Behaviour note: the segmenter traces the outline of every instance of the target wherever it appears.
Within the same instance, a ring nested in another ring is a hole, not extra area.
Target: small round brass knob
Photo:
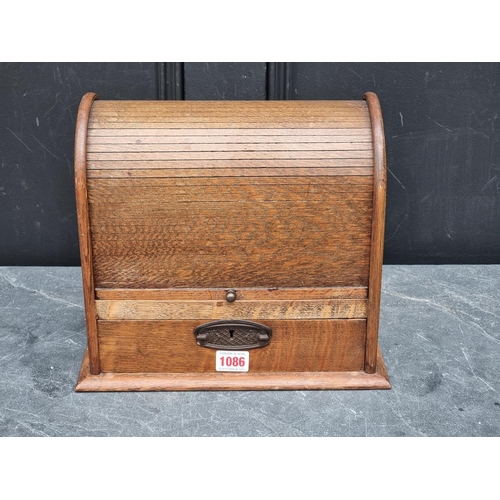
[[[236,299],[236,292],[233,290],[228,290],[226,293],[226,301],[232,303],[230,302],[234,302]]]

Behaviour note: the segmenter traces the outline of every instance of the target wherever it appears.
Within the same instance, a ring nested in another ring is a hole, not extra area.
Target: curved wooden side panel
[[[386,185],[387,181],[386,166],[386,155],[384,130],[381,107],[377,95],[369,91],[364,96],[368,106],[372,127],[374,164],[373,181],[373,203],[371,249],[369,266],[368,289],[367,329],[365,363],[365,372],[371,374],[375,373],[377,369],[378,333],[379,324],[383,255],[385,221],[386,201]]]
[[[92,260],[92,250],[88,203],[87,182],[87,138],[90,113],[94,100],[99,97],[94,93],[86,93],[83,97],[79,107],[76,125],[74,160],[76,199],[81,262],[88,342],[89,368],[90,374],[95,375],[100,374],[99,348],[97,332],[97,316],[95,302],[95,295]]]

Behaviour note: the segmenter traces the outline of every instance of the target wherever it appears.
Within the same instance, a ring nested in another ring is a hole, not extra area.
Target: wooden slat
[[[337,121],[329,121],[325,120],[321,121],[309,122],[303,121],[288,121],[250,122],[246,121],[228,122],[215,122],[211,121],[203,122],[185,122],[181,124],[178,122],[103,122],[90,121],[89,125],[89,130],[96,129],[175,129],[183,130],[191,129],[250,129],[254,128],[259,129],[327,129],[356,129],[365,128],[366,124],[363,120]]]
[[[190,373],[215,372],[215,350],[197,346],[193,334],[194,328],[204,321],[99,321],[98,325],[102,368],[103,372],[149,372]],[[268,347],[251,350],[249,376],[253,373],[286,371],[291,372],[312,371],[317,372],[362,370],[364,361],[364,345],[366,326],[365,320],[273,320],[264,323],[272,329],[272,338]]]
[[[227,168],[234,169],[242,169],[285,168],[299,168],[303,167],[316,168],[326,168],[345,167],[349,168],[360,167],[368,167],[373,168],[373,160],[370,158],[345,158],[323,159],[265,159],[255,160],[159,160],[155,160],[145,161],[140,159],[136,160],[118,161],[111,160],[107,161],[103,160],[95,160],[87,162],[88,170],[113,169],[127,170],[134,169],[223,169]]]
[[[145,178],[152,177],[183,178],[220,178],[224,177],[239,178],[255,178],[262,177],[271,178],[309,176],[314,177],[327,176],[331,177],[360,176],[372,176],[373,172],[372,168],[354,167],[352,168],[253,168],[197,169],[193,168],[189,169],[153,169],[117,170],[108,169],[100,170],[88,170],[88,179],[115,178]]]
[[[285,187],[290,186],[294,189],[301,188],[303,194],[309,195],[322,190],[334,193],[347,191],[351,193],[362,192],[369,194],[373,186],[373,180],[365,176],[353,177],[318,177],[312,178],[307,175],[272,179],[266,177],[256,177],[252,179],[241,177],[228,179],[211,177],[205,178],[183,178],[167,177],[159,179],[112,179],[94,180],[89,183],[92,188],[105,187],[112,189],[119,187],[128,188],[133,187],[135,182],[139,187],[148,187],[155,186],[170,190],[169,194],[174,191],[184,192],[201,189],[207,189],[207,195],[215,189],[217,193],[221,189],[242,188],[250,191],[275,187],[278,192]],[[106,203],[108,198],[104,198],[102,202]],[[109,193],[104,193],[106,197]]]
[[[222,145],[231,144],[283,144],[292,145],[322,143],[332,144],[343,143],[371,143],[372,139],[368,128],[365,134],[360,133],[356,135],[242,135],[196,135],[192,136],[166,135],[145,136],[141,135],[133,136],[93,136],[89,138],[88,143],[89,151],[94,150],[95,146],[100,145],[126,145],[124,144],[143,145],[150,144],[154,145],[171,144],[218,144]]]
[[[209,119],[213,121],[237,121],[242,119],[268,121],[281,121],[289,119],[304,118],[310,121],[339,117],[368,118],[368,111],[364,102],[354,103],[338,104],[334,101],[325,101],[321,104],[306,105],[290,101],[283,103],[279,103],[233,102],[230,106],[222,105],[218,102],[206,102],[202,104],[189,102],[166,102],[158,101],[145,105],[123,105],[116,101],[109,105],[102,106],[102,102],[93,107],[91,118],[95,120],[100,120],[117,118],[122,119],[132,118],[143,120],[153,119],[158,120],[165,120],[174,119],[178,121],[185,119]]]
[[[281,120],[274,116],[237,116],[231,115],[227,116],[188,116],[182,115],[174,116],[168,115],[162,116],[125,116],[121,115],[111,116],[92,116],[88,125],[93,128],[109,125],[118,126],[140,124],[143,126],[153,126],[153,128],[162,128],[166,125],[175,126],[175,128],[187,126],[202,126],[210,125],[216,122],[224,126],[238,127],[243,122],[246,124],[253,124],[259,128],[269,126],[273,128],[277,122],[292,124],[307,124],[304,128],[314,125],[327,127],[331,125],[342,126],[346,124],[351,124],[361,127],[365,126],[369,121],[368,116],[348,115],[320,116],[309,117],[307,116],[284,116]]]
[[[268,300],[252,301],[238,300],[232,303],[222,300],[216,301],[191,300],[187,301],[177,300],[97,300],[96,305],[99,320],[145,320],[222,319],[241,318],[253,320],[278,319],[313,319],[366,318],[366,300],[356,299],[330,299],[328,300]]]
[[[336,213],[336,217],[342,219],[355,209],[365,212],[367,208],[353,206],[352,202],[371,199],[372,193],[372,181],[366,177],[349,177],[345,179],[339,176],[334,178],[324,177],[314,179],[303,177],[294,177],[278,182],[268,178],[243,179],[239,177],[236,183],[228,179],[221,179],[219,183],[213,179],[193,180],[191,184],[181,178],[178,183],[173,178],[89,180],[88,194],[89,200],[95,209],[101,210],[105,221],[108,216],[113,218],[113,212],[117,205],[122,205],[127,212],[130,205],[136,204],[152,210],[156,208],[160,211],[184,210],[183,206],[177,207],[179,201],[195,201],[206,207],[207,212],[214,209],[214,204],[222,205],[227,214],[239,214],[243,209],[246,216],[264,209],[277,223],[280,218],[290,218],[284,210],[296,207],[301,217],[319,212],[323,213],[318,222],[322,220],[328,227],[329,221],[323,220],[326,215],[330,216]],[[339,213],[333,206],[324,206],[338,193],[342,193],[349,203],[345,212]],[[253,203],[257,201],[268,202],[267,206]],[[132,214],[141,207],[133,207]],[[243,216],[239,223],[244,224]],[[105,210],[111,205],[113,209]]]
[[[277,288],[265,289],[259,288],[245,289],[237,288],[237,300],[306,300],[339,298],[344,299],[367,299],[367,287],[339,287],[337,288]],[[227,290],[221,289],[125,289],[109,289],[97,288],[95,298],[105,300],[225,300]]]
[[[182,137],[231,137],[235,136],[260,137],[308,137],[325,136],[336,137],[355,136],[360,135],[367,136],[371,139],[371,128],[368,126],[357,128],[331,127],[332,128],[288,128],[215,128],[171,128],[167,129],[163,128],[145,128],[141,127],[135,128],[103,128],[89,129],[88,134],[89,140],[98,137],[173,137],[177,136]]]
[[[373,153],[369,150],[356,150],[352,151],[265,151],[245,151],[223,152],[161,152],[153,153],[149,152],[137,153],[87,153],[87,157],[88,161],[100,160],[103,161],[113,161],[117,162],[129,160],[142,161],[152,160],[156,161],[161,160],[182,160],[186,161],[207,160],[237,160],[241,159],[246,160],[265,159],[304,159],[311,160],[315,159],[360,158],[373,158]]]
[[[215,203],[227,204],[227,200],[239,199],[239,203],[250,205],[257,201],[275,204],[279,207],[281,202],[292,202],[296,204],[310,204],[319,202],[324,203],[330,200],[333,193],[348,193],[352,199],[371,200],[371,185],[370,178],[361,176],[354,182],[348,182],[344,179],[334,178],[338,182],[319,182],[313,185],[310,178],[303,178],[302,183],[293,182],[289,183],[278,183],[271,179],[264,183],[262,178],[254,184],[244,183],[240,180],[234,183],[227,179],[222,179],[220,183],[215,183],[213,179],[205,184],[200,183],[200,179],[193,179],[192,183],[174,183],[168,178],[162,178],[140,179],[134,179],[134,183],[140,187],[142,193],[138,194],[133,192],[125,196],[130,186],[130,179],[113,179],[89,180],[90,189],[89,200],[92,204],[101,204],[103,209],[108,208],[112,212],[120,205],[129,206],[134,204],[139,205],[134,209],[139,210],[143,207],[151,204],[150,199],[157,199],[161,197],[165,199],[161,205],[174,205],[175,203],[190,202],[206,203],[208,209]],[[111,195],[114,190],[120,190],[125,193],[122,198]],[[240,200],[240,192],[241,188],[245,190],[245,200]],[[311,205],[314,210],[322,207]]]
[[[262,107],[256,106],[252,103],[244,107],[228,109],[216,105],[211,107],[178,105],[160,102],[154,106],[139,106],[135,108],[116,108],[103,109],[99,106],[95,106],[93,110],[93,118],[126,117],[167,119],[171,117],[178,118],[198,118],[209,117],[214,121],[220,118],[229,120],[245,118],[271,120],[279,120],[288,118],[305,117],[309,120],[314,120],[320,118],[333,118],[338,116],[359,117],[368,118],[368,113],[366,105],[352,107],[330,106],[313,107],[309,106],[294,106],[286,108],[282,106],[268,106]]]
[[[126,152],[133,153],[168,152],[216,152],[265,151],[272,157],[276,151],[359,151],[367,150],[371,151],[371,143],[365,142],[358,143],[354,142],[344,143],[337,142],[335,143],[294,143],[278,144],[272,143],[258,144],[254,143],[248,144],[208,144],[204,143],[194,144],[155,144],[151,143],[145,144],[100,144],[94,145],[88,148],[88,153],[122,153]]]
[[[332,123],[355,122],[359,123],[361,127],[370,121],[368,114],[364,114],[349,112],[333,112],[331,113],[318,113],[314,114],[310,113],[290,114],[277,113],[272,116],[266,115],[262,113],[255,113],[242,115],[207,113],[166,113],[162,115],[158,113],[146,114],[106,113],[108,114],[94,114],[91,119],[94,125],[104,123],[165,123],[169,122],[183,125],[187,123],[207,123],[214,122],[224,124],[235,124],[243,122],[250,123],[260,123],[264,125],[278,121],[292,123],[298,123],[308,122],[320,124],[323,123]]]
[[[315,108],[317,109],[305,108],[298,110],[267,110],[254,108],[236,112],[214,108],[210,110],[200,108],[189,110],[163,108],[148,109],[142,109],[133,110],[94,110],[92,119],[97,121],[114,120],[157,121],[180,121],[187,120],[220,121],[229,122],[245,120],[262,122],[301,119],[307,119],[308,121],[346,119],[369,120],[367,108],[351,109],[339,109],[333,108],[327,109]]]
[[[234,113],[240,110],[251,110],[260,109],[270,112],[287,109],[299,112],[305,109],[348,109],[361,110],[366,109],[366,103],[362,100],[332,100],[262,101],[234,100],[218,101],[203,100],[189,101],[163,101],[123,100],[97,101],[94,109],[99,110],[105,110],[162,109],[173,110],[171,109],[191,110],[196,111],[201,109],[208,110],[227,110]]]

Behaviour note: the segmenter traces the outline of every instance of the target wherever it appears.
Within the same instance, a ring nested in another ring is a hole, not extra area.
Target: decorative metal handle
[[[222,350],[246,350],[265,346],[269,344],[272,334],[271,329],[264,325],[250,321],[238,320],[222,320],[208,323],[199,326],[195,328],[194,333],[196,341],[199,346]]]

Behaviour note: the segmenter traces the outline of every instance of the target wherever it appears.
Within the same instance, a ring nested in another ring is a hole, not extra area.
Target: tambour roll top
[[[95,101],[90,115],[87,159],[90,214],[99,224],[91,223],[96,287],[228,287],[367,286],[371,222],[373,158],[370,118],[365,102],[150,102],[146,103]]]

